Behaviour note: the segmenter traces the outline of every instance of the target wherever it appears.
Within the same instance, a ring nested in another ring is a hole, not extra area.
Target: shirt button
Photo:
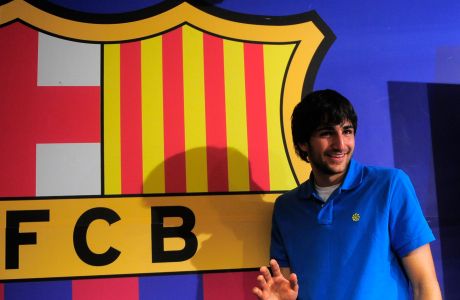
[[[321,204],[321,207],[324,207],[324,204]]]

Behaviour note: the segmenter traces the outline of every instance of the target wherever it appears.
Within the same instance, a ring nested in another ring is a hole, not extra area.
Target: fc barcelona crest
[[[113,222],[124,222],[139,209],[156,206],[184,207],[193,202],[185,211],[191,210],[194,219],[187,213],[193,243],[181,236],[184,241],[165,243],[159,251],[178,253],[187,248],[187,255],[183,261],[176,259],[171,265],[149,253],[134,253],[130,259],[123,255],[141,242],[158,249],[149,232],[149,223],[155,209],[147,210],[148,214],[139,213],[142,225],[147,224],[145,237],[125,235],[126,239],[137,238],[136,242],[125,241],[112,247],[118,255],[97,270],[78,260],[79,254],[69,260],[76,272],[67,274],[57,266],[46,274],[6,275],[8,279],[22,276],[39,277],[56,277],[253,268],[264,262],[263,251],[268,251],[268,234],[262,233],[269,227],[271,206],[278,193],[292,188],[306,179],[308,166],[296,157],[290,132],[290,114],[302,95],[312,90],[314,80],[322,59],[335,37],[315,12],[285,17],[269,17],[238,14],[189,1],[176,1],[143,9],[142,13],[114,14],[112,18],[91,14],[75,13],[45,1],[22,1],[12,0],[0,6],[0,23],[6,26],[18,19],[39,30],[61,38],[88,43],[100,44],[101,50],[101,158],[101,195],[90,195],[79,213],[69,218],[77,220],[89,210],[88,204],[105,207],[114,212]],[[232,222],[224,212],[235,212],[232,203],[247,211],[242,221]],[[206,260],[206,253],[221,252],[225,262]],[[5,199],[1,204],[2,215],[17,201]],[[148,256],[151,265],[133,263],[132,257],[143,257]],[[125,233],[138,221],[126,221],[127,225],[121,231]],[[62,198],[61,203],[79,202],[84,200]],[[237,222],[249,225],[245,228],[233,228]],[[214,214],[221,218],[210,217],[200,223],[200,218]],[[250,244],[265,248],[262,252],[251,248]],[[237,243],[242,241],[247,249],[238,248]],[[242,258],[242,251],[255,254]],[[134,205],[125,207],[126,201],[132,201]],[[73,251],[71,246],[61,251]],[[262,217],[258,214],[262,211],[267,213]],[[48,222],[54,222],[52,213]]]

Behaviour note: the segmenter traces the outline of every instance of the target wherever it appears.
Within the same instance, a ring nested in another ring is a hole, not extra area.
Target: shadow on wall
[[[250,172],[250,164],[248,158],[235,149],[227,148],[201,147],[181,153],[169,158],[151,172],[144,184],[144,189],[153,190],[158,189],[158,178],[165,177],[166,194],[186,193],[191,191],[198,193],[212,193],[209,199],[200,203],[200,209],[206,212],[206,218],[197,220],[193,232],[199,240],[198,250],[190,260],[191,264],[197,269],[212,272],[203,274],[203,286],[205,290],[205,298],[213,298],[213,289],[218,294],[226,294],[227,299],[255,299],[250,290],[256,285],[256,272],[258,265],[246,267],[254,271],[237,270],[230,272],[228,266],[235,265],[247,266],[254,256],[263,255],[263,260],[268,260],[268,245],[258,245],[255,241],[247,242],[250,237],[256,232],[258,237],[268,239],[270,234],[269,229],[273,204],[265,201],[260,187],[253,179]],[[207,159],[206,174],[185,174],[184,168],[186,160],[199,160],[203,158]],[[222,249],[225,244],[235,245],[234,249]],[[267,227],[259,228],[261,220],[266,223]],[[241,177],[234,171],[242,167]],[[188,178],[188,183],[186,176],[193,176],[198,178]],[[232,262],[225,261],[232,256]],[[266,250],[260,253],[261,246]],[[253,219],[255,215],[259,216],[257,220]],[[217,273],[223,269],[226,273]],[[228,193],[229,191],[242,193]],[[252,233],[248,233],[249,227]],[[206,186],[202,185],[205,180]],[[229,162],[233,165],[228,166]],[[179,170],[174,168],[183,168]]]

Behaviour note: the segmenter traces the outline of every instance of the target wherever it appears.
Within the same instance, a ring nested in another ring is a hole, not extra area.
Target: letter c
[[[89,248],[86,237],[89,226],[92,222],[98,219],[105,220],[110,225],[120,220],[121,219],[117,213],[110,209],[102,207],[98,207],[90,209],[81,215],[75,226],[73,236],[74,247],[77,254],[81,260],[90,265],[95,266],[102,266],[107,265],[113,262],[117,259],[121,252],[115,248],[111,247],[104,253],[99,254],[94,252]]]

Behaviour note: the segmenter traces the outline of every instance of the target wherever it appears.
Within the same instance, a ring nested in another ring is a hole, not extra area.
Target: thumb
[[[295,273],[291,273],[293,274],[290,274],[289,279],[291,289],[296,290],[294,291],[298,290],[298,282],[297,275]]]

